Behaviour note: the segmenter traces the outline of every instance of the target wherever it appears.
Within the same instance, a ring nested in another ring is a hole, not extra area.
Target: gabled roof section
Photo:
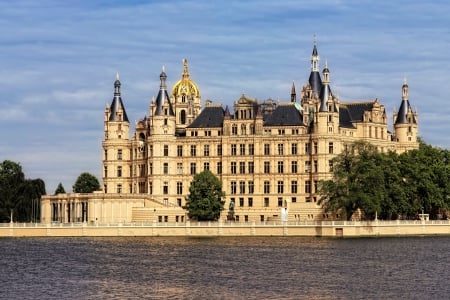
[[[225,113],[225,112],[221,106],[212,106],[208,107],[208,106],[202,110],[200,114],[187,128],[203,128],[222,127],[223,125],[223,121]]]
[[[374,103],[374,101],[366,102],[342,103],[341,103],[339,107],[339,127],[354,128],[353,122],[361,122],[363,119],[364,112],[372,110]]]
[[[296,126],[303,125],[303,119],[301,111],[297,109],[293,102],[288,104],[282,104],[278,105],[274,111],[268,116],[264,123],[264,126]]]
[[[114,97],[112,101],[112,103],[110,107],[110,112],[109,121],[121,121],[129,122],[129,120],[126,112],[125,107],[122,101],[121,96],[120,88],[121,84],[120,82],[118,72],[116,76],[116,80],[114,83]],[[119,120],[117,112],[121,109],[119,108],[121,108],[123,112],[123,116],[122,120]]]

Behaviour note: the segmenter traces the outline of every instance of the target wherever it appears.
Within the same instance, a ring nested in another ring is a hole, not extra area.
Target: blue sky
[[[428,144],[450,149],[450,109],[448,96],[450,56],[450,3],[446,1],[288,1],[109,1],[105,0],[75,1],[40,0],[4,1],[0,2],[0,92],[0,161],[7,159],[20,162],[27,178],[42,178],[46,183],[47,193],[52,194],[60,181],[68,192],[80,173],[89,172],[101,179],[101,144],[103,136],[103,117],[105,105],[111,102],[116,71],[120,73],[123,100],[131,123],[149,114],[148,109],[152,97],[158,94],[160,68],[165,65],[169,87],[181,78],[183,57],[188,59],[190,74],[199,86],[203,99],[230,106],[243,93],[261,100],[272,98],[288,102],[292,80],[296,82],[298,93],[308,78],[313,40],[316,34],[322,69],[327,60],[333,91],[343,102],[378,98],[385,106],[391,121],[393,110],[400,105],[402,80],[407,77],[411,105],[419,112],[419,133]]]

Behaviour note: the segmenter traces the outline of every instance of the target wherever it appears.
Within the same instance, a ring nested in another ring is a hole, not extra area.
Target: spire
[[[410,123],[408,119],[408,114],[411,114],[412,114],[412,118],[412,119],[409,120],[413,123],[416,123],[416,120],[412,111],[409,101],[408,90],[408,85],[405,77],[402,87],[402,100],[395,122],[395,124],[401,124]]]
[[[314,93],[315,92],[318,96],[321,89],[322,83],[322,81],[320,77],[319,68],[319,64],[320,58],[318,54],[317,47],[317,43],[316,36],[314,36],[314,45],[311,57],[311,71],[309,79],[309,83]]]
[[[182,78],[185,79],[189,79],[190,75],[189,76],[188,66],[188,62],[186,58],[184,58],[183,61],[183,69]]]
[[[293,80],[292,84],[291,93],[291,102],[296,102],[296,93],[295,84]]]
[[[320,99],[321,101],[319,110],[320,112],[324,112],[328,111],[328,107],[327,103],[329,99],[332,95],[331,90],[329,84],[330,83],[329,76],[330,71],[329,70],[327,64],[327,62],[325,62],[325,67],[323,70],[323,82],[320,93]]]
[[[165,111],[163,110],[163,106],[166,100],[168,102],[169,106],[167,111],[168,115],[173,116],[175,115],[170,100],[169,95],[168,97],[166,82],[167,76],[165,72],[165,68],[163,64],[162,69],[162,71],[160,75],[160,89],[158,95],[156,99],[156,106],[155,110],[154,115],[164,115]]]
[[[121,88],[121,83],[119,79],[119,74],[117,71],[116,75],[116,79],[114,83],[114,95],[110,109],[111,109],[109,119],[109,121],[124,121],[129,122],[124,105],[123,104],[121,97],[120,86]],[[121,108],[123,112],[122,119],[119,119],[119,115],[118,113]]]

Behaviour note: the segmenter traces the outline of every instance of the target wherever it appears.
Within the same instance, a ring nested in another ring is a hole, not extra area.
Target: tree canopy
[[[72,188],[73,188],[73,192],[78,193],[91,193],[100,189],[100,185],[98,179],[93,175],[89,173],[85,172],[80,174]]]
[[[66,193],[64,188],[61,182],[60,182],[57,187],[54,193],[54,195],[61,194],[62,194]]]
[[[11,215],[14,221],[24,222],[29,221],[37,221],[40,217],[40,197],[46,193],[44,180],[38,179],[26,179],[20,164],[5,159],[0,165],[0,222],[7,222],[11,221]]]
[[[372,145],[362,142],[358,142],[350,146],[341,154],[333,160],[333,179],[321,182],[319,186],[320,202],[327,212],[332,212],[349,220],[356,211],[363,211],[363,219],[374,219],[376,214],[380,219],[416,219],[421,212],[429,213],[431,219],[446,218],[447,211],[450,207],[450,152],[421,143],[419,149],[406,152],[399,155],[393,152],[383,153],[378,152]]]
[[[223,210],[225,201],[222,200],[225,194],[222,190],[222,185],[219,179],[207,169],[202,172],[195,175],[189,189],[189,194],[186,199],[186,204],[183,208],[187,210],[190,219],[201,221],[215,221],[219,219],[221,211]]]

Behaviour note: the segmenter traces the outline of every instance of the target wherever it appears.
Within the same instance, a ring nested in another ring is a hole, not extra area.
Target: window
[[[222,174],[222,162],[217,162],[217,174]]]
[[[191,175],[195,175],[196,173],[196,163],[191,163],[190,166],[190,173]]]
[[[298,170],[297,165],[297,161],[292,161],[291,164],[291,172],[293,173],[297,173],[297,168]]]
[[[182,163],[177,163],[177,174],[183,174],[183,170]]]
[[[334,148],[333,142],[329,142],[329,154],[333,154],[334,150],[333,148]]]
[[[181,182],[177,182],[177,193],[178,195],[182,195],[183,193],[183,183]]]
[[[278,155],[283,155],[284,151],[284,145],[282,144],[278,144]]]
[[[164,174],[168,174],[168,163],[166,162],[164,163],[163,164],[163,172]]]
[[[169,190],[168,186],[168,182],[166,180],[163,184],[163,194],[168,194],[168,188]]]
[[[252,161],[248,162],[248,172],[249,174],[253,174],[254,172],[254,163],[255,162]]]
[[[231,144],[231,154],[232,156],[236,156],[237,154],[236,148],[236,144]]]
[[[314,180],[314,191],[312,192],[318,192],[318,181],[316,180]]]
[[[254,144],[250,144],[248,145],[249,155],[254,155]]]
[[[310,147],[310,143],[305,143],[305,154],[310,154],[310,149],[311,151]]]
[[[283,205],[283,199],[280,197],[278,197],[278,207],[282,207]]]
[[[244,198],[239,198],[239,206],[242,207],[244,206]]]
[[[208,162],[204,162],[204,168],[202,169],[206,170],[210,170],[210,163]]]
[[[270,163],[269,161],[265,161],[264,164],[264,173],[266,174],[270,173]]]
[[[311,171],[311,161],[305,161],[305,171],[306,173],[310,173]]]
[[[217,145],[217,155],[220,156],[222,155],[222,145]]]
[[[328,161],[329,167],[329,172],[333,172],[333,161],[331,160]]]
[[[245,155],[245,144],[240,144],[240,155]]]
[[[269,203],[270,205],[269,200],[269,199],[270,198],[266,197],[264,199],[264,207],[269,207]]]
[[[163,150],[164,154],[162,155],[167,156],[169,155],[169,146],[168,145],[164,145]]]
[[[314,144],[314,153],[317,154],[318,152],[318,143],[316,142],[314,142],[313,146]]]
[[[191,145],[191,156],[196,156],[196,145]]]
[[[117,186],[117,192],[118,194],[122,193],[122,186],[123,185],[119,184]]]
[[[232,135],[237,135],[238,129],[237,125],[235,124],[233,124],[232,127]]]
[[[283,194],[284,192],[284,182],[282,181],[278,181],[277,184],[277,190],[278,194]]]
[[[122,149],[118,149],[117,155],[117,159],[120,160],[122,160]]]
[[[260,222],[264,222],[264,215],[260,215]]]
[[[292,194],[296,194],[297,192],[297,181],[295,180],[293,181],[291,181],[291,192]]]
[[[295,143],[291,144],[291,153],[292,155],[296,155],[297,153],[297,145],[298,144]]]
[[[104,177],[107,178],[108,176],[107,177],[108,170],[107,166],[104,166]]]
[[[202,155],[206,156],[209,156],[210,150],[209,145],[204,145],[204,154]]]
[[[150,163],[149,166],[149,174],[152,175],[153,173],[153,163]],[[145,166],[143,165],[142,165],[143,167]]]
[[[245,181],[241,181],[239,182],[240,194],[245,194]]]
[[[282,174],[284,171],[284,165],[283,161],[278,161],[278,173]]]
[[[314,162],[314,172],[317,173],[318,171],[318,161],[316,160],[314,160],[313,164]]]
[[[118,166],[117,169],[117,177],[122,177],[122,166]]]
[[[285,134],[285,130],[283,129],[278,129],[278,134],[280,135],[284,135]]]
[[[153,194],[153,184],[151,180],[149,183],[149,194]]]
[[[230,186],[230,194],[236,194],[237,188],[237,186],[236,181],[231,181]]]
[[[237,173],[236,171],[237,167],[236,162],[231,162],[231,174],[235,174]]]
[[[270,192],[270,182],[268,181],[264,181],[264,192],[265,194],[269,194]]]
[[[311,193],[311,181],[307,180],[306,182],[305,180],[305,193]]]
[[[245,172],[245,162],[239,162],[239,170],[240,170],[239,172],[240,174],[244,174]]]
[[[177,145],[177,155],[178,157],[182,157],[183,155],[183,146],[181,145]]]
[[[241,135],[246,135],[246,125],[245,124],[241,124]]]
[[[297,201],[296,202],[296,197],[292,197],[291,200],[292,203],[296,203]]]
[[[104,150],[104,154],[105,160],[108,160],[108,151],[106,150]]]
[[[248,198],[248,207],[252,207],[253,205],[253,198]]]
[[[270,145],[268,144],[264,144],[264,155],[270,155]]]
[[[254,182],[252,181],[248,181],[248,192],[249,194],[253,194],[254,192]]]

